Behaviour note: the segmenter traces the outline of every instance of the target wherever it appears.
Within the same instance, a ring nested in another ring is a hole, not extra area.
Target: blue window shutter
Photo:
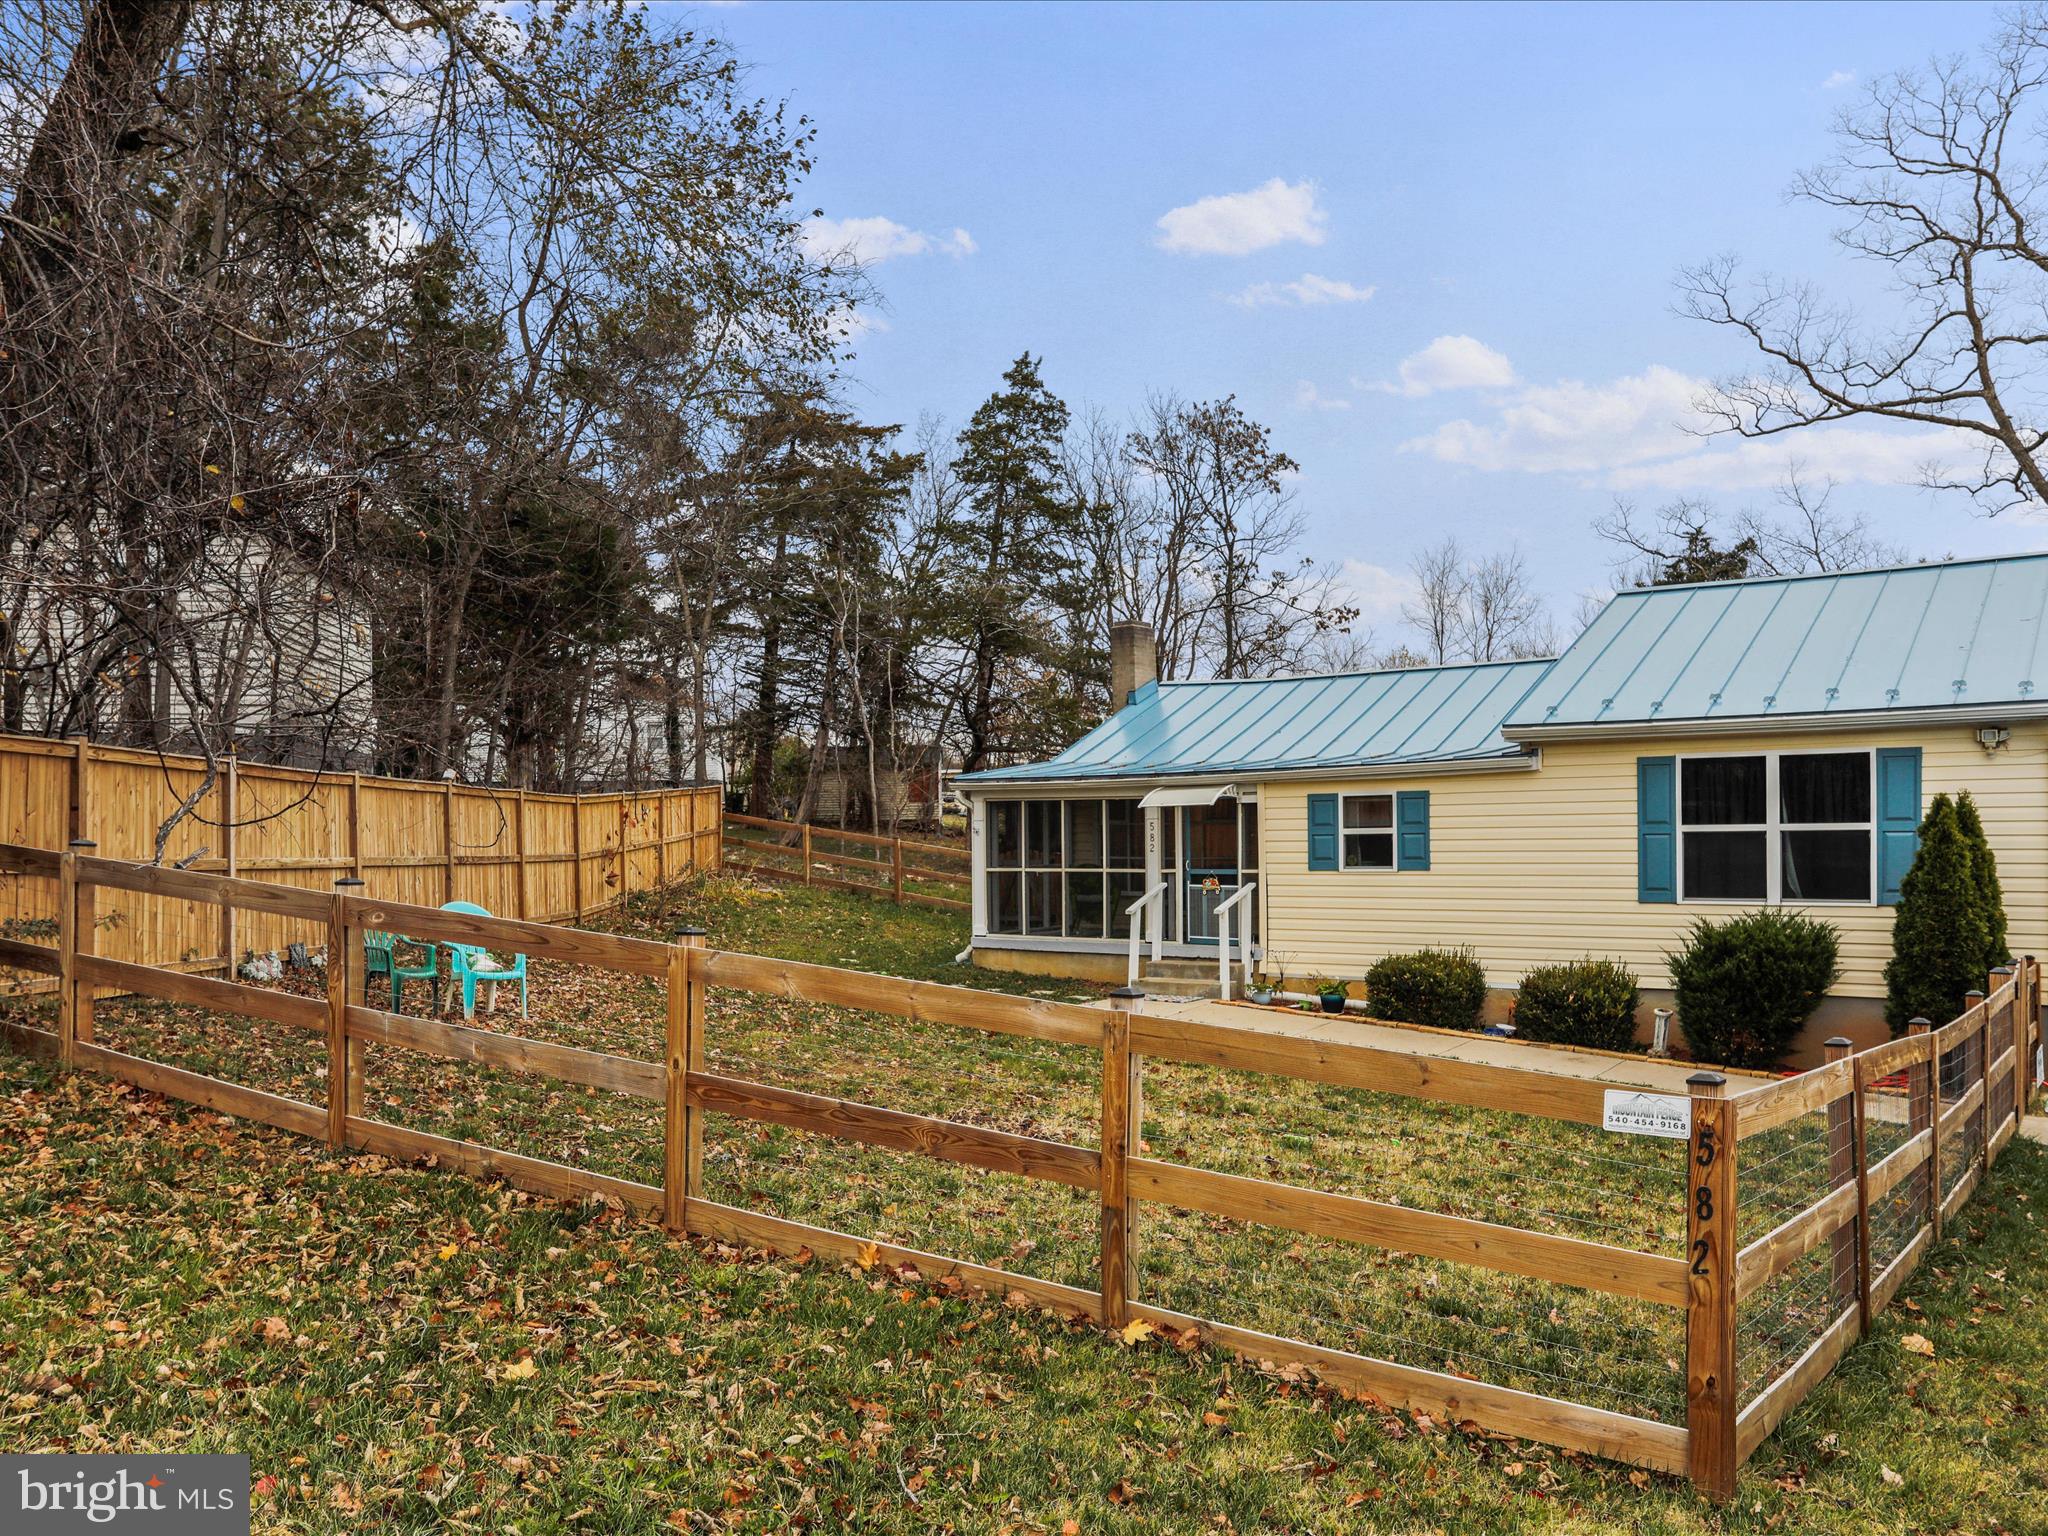
[[[1339,866],[1339,829],[1338,796],[1334,794],[1310,794],[1308,798],[1308,867],[1312,870],[1336,870]]]
[[[1398,870],[1428,870],[1430,866],[1430,799],[1428,791],[1400,791],[1396,797],[1396,818],[1398,838],[1397,865]]]
[[[1889,748],[1876,751],[1876,815],[1878,904],[1892,906],[1899,903],[1901,883],[1918,851],[1918,825],[1921,819],[1921,748]]]
[[[1671,756],[1638,758],[1638,900],[1642,903],[1672,903],[1677,900],[1676,831],[1676,759]]]

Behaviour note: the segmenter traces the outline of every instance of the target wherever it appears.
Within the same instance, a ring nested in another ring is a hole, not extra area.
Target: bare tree
[[[1454,536],[1446,536],[1440,543],[1424,550],[1410,566],[1417,588],[1415,597],[1403,607],[1402,617],[1425,638],[1425,660],[1438,666],[1451,660],[1461,638],[1468,580],[1468,563]]]
[[[1880,79],[1836,123],[1838,154],[1795,180],[1791,194],[1842,216],[1835,237],[1844,251],[1888,271],[1897,303],[1889,323],[1871,326],[1810,283],[1769,276],[1744,283],[1732,255],[1691,268],[1680,277],[1685,313],[1744,335],[1764,358],[1761,373],[1726,379],[1701,406],[1722,430],[1757,439],[1854,418],[1888,419],[1948,429],[1966,464],[1959,469],[1931,452],[1924,483],[1964,492],[1989,513],[2048,500],[2047,421],[2041,416],[2048,336],[2040,320],[2048,298],[2048,248],[2036,236],[2048,211],[2048,161],[2043,158],[2042,88],[2048,85],[2048,9],[2033,5],[2008,15],[1980,60],[1949,59]]]

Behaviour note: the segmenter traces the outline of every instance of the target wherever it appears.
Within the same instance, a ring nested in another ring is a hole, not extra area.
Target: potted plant
[[[1261,972],[1246,984],[1246,997],[1255,1004],[1270,1005],[1285,988],[1284,957],[1277,954],[1261,955]]]
[[[1313,989],[1318,997],[1323,1012],[1330,1014],[1343,1013],[1348,995],[1345,982],[1331,977],[1320,977],[1313,984]]]

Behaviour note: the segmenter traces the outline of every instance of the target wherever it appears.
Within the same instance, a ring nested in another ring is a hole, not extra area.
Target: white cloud
[[[1425,452],[1442,461],[1490,471],[1510,470],[1594,474],[1646,461],[1676,456],[1698,446],[1678,423],[1697,422],[1692,403],[1702,389],[1702,382],[1655,364],[1642,373],[1598,386],[1572,381],[1519,390],[1487,424],[1459,418],[1403,445],[1409,451]]]
[[[1442,335],[1399,364],[1399,382],[1374,386],[1388,392],[1414,397],[1461,389],[1504,389],[1517,383],[1513,366],[1505,355],[1466,335]]]
[[[1848,484],[1918,484],[1929,461],[1968,450],[1957,433],[1831,424],[1765,439],[1699,435],[1718,423],[1698,411],[1696,402],[1712,392],[1710,383],[1660,364],[1600,385],[1569,380],[1518,389],[1488,420],[1456,419],[1401,445],[1406,450],[1486,472],[1560,473],[1616,490],[1751,490],[1779,485],[1795,460],[1804,474]]]
[[[1277,177],[1250,191],[1210,196],[1169,211],[1157,220],[1159,247],[1176,254],[1243,255],[1291,241],[1313,246],[1324,243],[1326,215],[1319,206],[1313,182],[1288,183]]]
[[[1821,84],[1821,90],[1832,91],[1845,88],[1855,83],[1858,74],[1853,70],[1835,70],[1829,74]]]
[[[1336,303],[1360,303],[1370,300],[1376,291],[1375,287],[1304,273],[1300,278],[1282,284],[1270,281],[1255,283],[1228,297],[1231,302],[1245,308],[1281,307],[1286,306],[1313,307]]]
[[[1297,383],[1294,401],[1296,408],[1318,410],[1349,410],[1352,404],[1349,399],[1333,398],[1322,395],[1318,387],[1311,381],[1304,380]]]
[[[1342,600],[1358,607],[1360,611],[1359,625],[1369,628],[1402,623],[1402,609],[1412,603],[1418,594],[1413,576],[1354,558],[1347,558],[1341,563],[1335,582]]]
[[[865,266],[894,258],[939,253],[962,257],[974,254],[979,246],[967,230],[956,227],[940,236],[916,230],[882,216],[839,219],[818,217],[805,221],[800,236],[813,259],[824,261],[849,257]]]

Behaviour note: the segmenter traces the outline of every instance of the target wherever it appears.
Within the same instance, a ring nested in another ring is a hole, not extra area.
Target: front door
[[[1215,909],[1238,891],[1241,872],[1239,848],[1238,801],[1227,796],[1208,806],[1185,807],[1183,824],[1184,932],[1187,942],[1216,944],[1220,931]]]

